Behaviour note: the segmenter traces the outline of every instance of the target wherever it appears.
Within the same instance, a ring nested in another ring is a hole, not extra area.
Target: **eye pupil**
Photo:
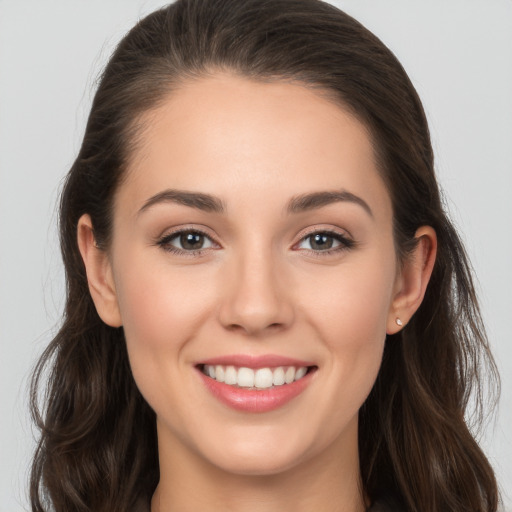
[[[185,233],[180,236],[180,240],[181,246],[185,249],[193,250],[196,249],[201,248],[204,242],[204,235],[197,233]]]
[[[333,237],[326,234],[317,233],[311,237],[311,245],[312,249],[318,249],[323,250],[332,248],[333,242]]]

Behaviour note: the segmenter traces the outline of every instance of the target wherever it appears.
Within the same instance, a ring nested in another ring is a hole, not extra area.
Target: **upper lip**
[[[302,367],[315,366],[312,362],[284,356],[273,354],[258,355],[260,356],[241,354],[232,354],[230,355],[218,356],[199,361],[197,365],[214,365],[231,366],[252,368],[255,369],[269,367],[291,366],[298,367]]]

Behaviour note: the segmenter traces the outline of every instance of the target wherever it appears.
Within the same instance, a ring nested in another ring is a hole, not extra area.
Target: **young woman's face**
[[[392,209],[389,195],[375,165],[371,141],[363,125],[341,108],[310,89],[285,82],[259,83],[235,76],[220,74],[186,84],[146,118],[141,140],[115,198],[113,238],[109,259],[115,293],[135,381],[157,416],[160,456],[170,453],[175,464],[204,464],[239,474],[273,474],[305,464],[336,459],[357,461],[357,413],[370,391],[378,373],[387,331],[392,332],[397,314],[393,301],[401,286],[392,236]]]

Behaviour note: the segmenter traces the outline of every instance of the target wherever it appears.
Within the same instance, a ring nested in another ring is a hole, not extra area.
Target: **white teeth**
[[[284,367],[279,367],[274,370],[273,375],[273,385],[279,386],[284,384],[285,382],[285,372],[283,368]]]
[[[241,387],[254,387],[254,370],[248,368],[243,367],[238,369],[238,379],[237,384]]]
[[[255,373],[254,386],[261,389],[268,388],[272,387],[273,381],[273,376],[272,371],[268,368],[261,368],[263,369],[258,369]]]
[[[307,372],[307,368],[305,367],[299,367],[295,373],[295,375],[294,380],[298,380],[305,376],[305,375]]]
[[[285,384],[289,384],[302,378],[306,375],[308,367],[300,367],[296,368],[292,366],[288,367],[265,368],[253,369],[245,367],[240,367],[216,365],[203,365],[203,373],[216,380],[227,384],[246,388],[267,389],[276,386],[280,386]]]
[[[215,368],[215,377],[218,382],[224,382],[225,380],[225,372],[224,368],[220,365],[217,365]]]
[[[234,366],[228,366],[227,368],[226,366],[225,377],[225,383],[231,385],[236,385],[237,383],[237,371]]]
[[[289,384],[294,381],[295,377],[295,369],[294,367],[290,367],[286,370],[285,377],[285,383],[288,384]]]

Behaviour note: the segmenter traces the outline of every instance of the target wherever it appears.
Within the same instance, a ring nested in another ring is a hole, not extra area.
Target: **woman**
[[[315,0],[182,0],[145,18],[125,37],[107,65],[94,100],[81,150],[67,178],[61,201],[61,238],[68,285],[67,304],[62,328],[42,358],[33,384],[34,397],[42,370],[52,364],[45,414],[34,413],[43,433],[32,471],[32,510],[78,510],[328,510],[495,511],[499,500],[493,471],[464,423],[464,412],[483,357],[493,369],[464,250],[440,203],[427,124],[419,99],[405,72],[389,50],[360,24],[334,7]]]

